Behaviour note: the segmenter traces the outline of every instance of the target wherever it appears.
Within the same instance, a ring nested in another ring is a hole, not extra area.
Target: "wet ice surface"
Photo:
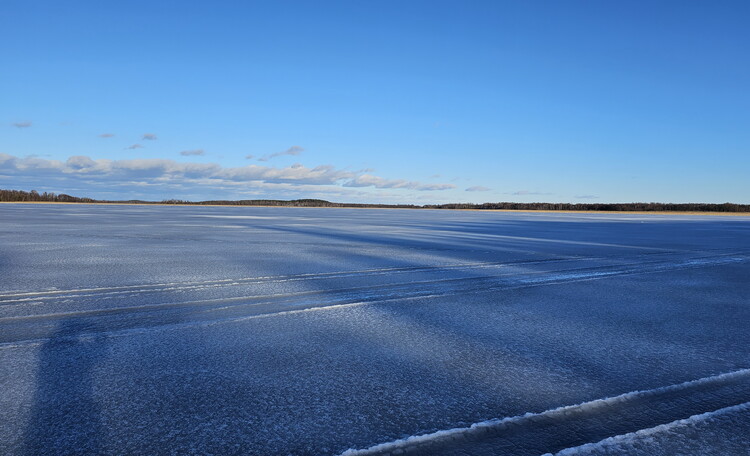
[[[0,205],[0,452],[7,454],[101,453],[106,454],[334,454],[507,417],[515,417],[642,391],[652,391],[705,378],[700,388],[678,386],[664,397],[650,393],[625,407],[578,406],[583,416],[554,415],[550,422],[527,419],[509,440],[506,431],[429,447],[430,454],[543,454],[615,438],[591,454],[633,454],[638,431],[749,402],[750,390],[742,369],[750,368],[750,218],[718,217],[331,209],[56,205]],[[739,408],[695,425],[675,426],[648,438],[690,440],[692,448],[721,449],[716,439],[699,437],[718,434],[735,446],[721,447],[725,454],[747,446],[747,409]]]

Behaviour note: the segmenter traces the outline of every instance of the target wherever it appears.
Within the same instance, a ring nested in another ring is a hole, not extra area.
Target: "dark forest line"
[[[659,203],[655,202],[645,203],[529,203],[503,202],[477,204],[469,203],[456,203],[429,205],[339,203],[316,199],[280,200],[213,200],[196,202],[174,199],[159,201],[126,200],[122,201],[99,200],[45,192],[13,190],[0,190],[0,202],[52,202],[75,203],[136,204],[210,205],[253,206],[304,207],[381,208],[497,210],[583,211],[636,212],[707,212],[730,213],[750,213],[750,205],[729,203],[718,204],[706,203]]]

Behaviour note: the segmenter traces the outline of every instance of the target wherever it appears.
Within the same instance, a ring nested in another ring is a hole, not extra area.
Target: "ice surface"
[[[750,402],[729,407],[712,412],[708,412],[685,419],[623,435],[609,438],[597,443],[568,449],[559,452],[554,456],[617,455],[669,456],[678,455],[721,456],[725,455],[750,453],[746,436],[750,435]]]
[[[734,410],[733,405],[747,397],[750,390],[750,368],[645,391],[635,391],[616,396],[550,410],[476,423],[468,427],[444,430],[429,434],[409,437],[359,450],[349,449],[340,456],[374,456],[405,452],[411,455],[476,455],[521,454],[538,455],[546,448],[575,444],[633,429],[641,430],[603,440],[608,448],[612,442],[636,442],[640,445],[640,437],[666,431],[665,435],[671,438],[677,434],[673,429],[721,412],[706,412],[684,420],[673,421],[668,425],[657,425],[694,412],[725,406],[721,411]],[[602,445],[589,443],[567,449],[558,454],[572,454],[597,448]],[[733,445],[738,448],[748,443],[740,439],[733,439]]]
[[[743,217],[666,216],[336,209],[56,205],[0,205],[0,454],[268,454],[325,455],[488,421],[531,414],[642,390],[649,391],[750,368],[750,220]],[[573,445],[552,439],[534,454],[550,453],[750,402],[744,382],[713,390],[685,390],[666,401],[646,401],[647,413],[629,427],[615,426],[617,413],[604,414]],[[749,444],[739,419],[721,419],[706,426],[739,444]],[[490,436],[455,454],[495,454]]]

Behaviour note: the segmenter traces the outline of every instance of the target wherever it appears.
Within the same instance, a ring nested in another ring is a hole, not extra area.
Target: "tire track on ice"
[[[144,293],[175,292],[247,285],[311,281],[325,279],[350,278],[423,272],[456,271],[475,269],[486,269],[558,263],[606,260],[615,259],[607,256],[565,256],[552,258],[497,262],[469,262],[441,265],[376,268],[350,271],[338,271],[323,273],[313,273],[248,277],[242,278],[199,281],[174,282],[106,287],[99,287],[36,291],[19,291],[7,293],[0,293],[0,307],[27,302],[39,302],[86,297],[96,298],[109,296],[126,295],[131,296]],[[636,263],[640,263],[642,258],[652,258],[663,255],[675,255],[685,257],[683,252],[656,252],[617,259]],[[744,254],[738,251],[698,258],[714,258]]]
[[[712,257],[688,260],[678,263],[669,263],[659,262],[627,264],[538,271],[511,271],[505,274],[490,276],[483,275],[464,277],[457,277],[378,284],[360,286],[310,290],[292,292],[234,296],[211,299],[156,303],[152,304],[83,310],[78,310],[31,315],[1,317],[0,322],[4,321],[41,319],[60,316],[91,315],[160,309],[177,306],[192,306],[196,304],[225,303],[253,300],[285,300],[309,296],[341,294],[346,299],[353,296],[355,300],[367,300],[372,296],[390,299],[392,295],[408,297],[425,293],[433,294],[436,289],[424,287],[448,285],[453,285],[456,291],[464,291],[465,286],[479,287],[483,290],[492,290],[497,286],[504,288],[515,285],[550,284],[579,280],[585,280],[614,275],[653,272],[699,266],[725,264],[743,260],[735,257],[729,258]]]
[[[607,438],[651,428],[706,413],[713,412],[747,403],[750,399],[750,368],[648,390],[642,390],[540,412],[484,421],[467,427],[444,430],[379,444],[365,449],[349,449],[339,456],[427,455],[460,456],[469,455],[541,455],[600,441]]]
[[[323,279],[352,277],[440,270],[456,270],[474,268],[485,268],[547,263],[552,262],[578,261],[598,258],[594,257],[562,257],[537,260],[528,260],[505,262],[473,262],[433,266],[422,266],[378,268],[350,271],[339,271],[324,273],[314,273],[249,277],[243,278],[149,284],[119,286],[113,287],[101,287],[25,292],[16,292],[0,294],[0,305],[32,300],[61,299],[74,297],[111,295],[125,293],[135,293],[169,291],[218,286],[229,286],[260,283],[277,283]]]
[[[189,301],[179,301],[120,307],[5,317],[0,318],[0,346],[34,340],[44,340],[57,329],[58,321],[76,318],[87,334],[103,334],[138,328],[152,328],[164,326],[199,324],[221,321],[230,321],[297,310],[317,309],[350,304],[363,304],[450,296],[481,292],[485,293],[520,288],[592,280],[617,276],[660,272],[699,267],[744,262],[746,257],[718,257],[691,259],[676,263],[668,262],[640,263],[636,265],[620,265],[541,272],[537,271],[523,272],[499,276],[478,276],[392,283],[346,288],[328,289],[249,296],[239,296]],[[57,337],[66,336],[58,332]]]

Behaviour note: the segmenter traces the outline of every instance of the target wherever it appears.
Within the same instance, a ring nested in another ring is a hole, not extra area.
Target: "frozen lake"
[[[747,454],[750,443],[750,232],[749,217],[612,214],[566,214],[354,209],[1,204],[0,209],[0,454],[173,454],[316,455],[365,454],[518,454]]]

